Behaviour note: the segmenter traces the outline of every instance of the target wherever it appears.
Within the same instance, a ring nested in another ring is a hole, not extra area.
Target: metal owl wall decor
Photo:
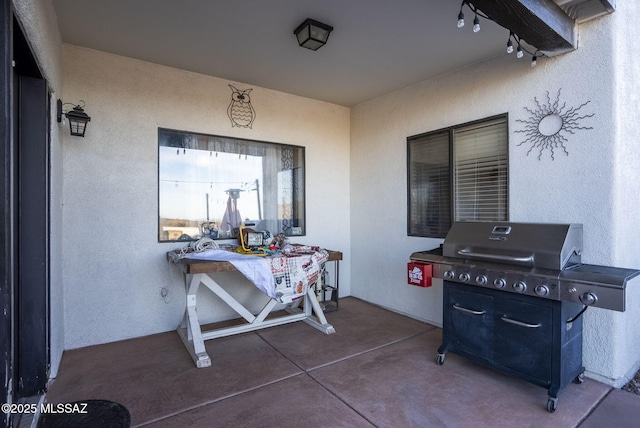
[[[238,127],[251,128],[254,120],[256,116],[255,111],[252,105],[249,93],[253,90],[252,89],[240,90],[231,85],[229,85],[232,91],[231,102],[228,107],[227,112],[233,127],[237,126]]]
[[[562,150],[566,156],[570,155],[566,146],[568,134],[574,134],[580,130],[590,130],[594,127],[581,126],[580,121],[592,117],[596,114],[585,114],[578,112],[591,101],[587,101],[577,107],[567,107],[567,103],[560,101],[561,90],[559,89],[556,97],[553,102],[548,91],[546,93],[546,102],[533,98],[536,105],[534,110],[524,107],[531,116],[526,120],[517,119],[516,122],[524,123],[524,128],[513,132],[525,134],[525,139],[517,145],[530,144],[527,156],[534,150],[538,150],[538,160],[541,160],[544,151],[550,151],[551,161],[555,160],[556,150]]]

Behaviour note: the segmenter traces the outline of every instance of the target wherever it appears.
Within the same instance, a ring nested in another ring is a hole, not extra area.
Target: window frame
[[[446,134],[448,141],[448,202],[448,223],[447,232],[456,220],[456,197],[455,193],[456,183],[455,135],[456,131],[466,128],[488,124],[493,121],[500,120],[504,120],[504,124],[506,129],[506,157],[505,162],[506,166],[505,177],[505,219],[496,219],[496,221],[508,221],[510,216],[509,207],[509,126],[508,113],[492,116],[415,135],[407,137],[406,155],[407,157],[407,236],[435,238],[446,238],[446,232],[440,232],[444,229],[439,229],[434,233],[426,233],[414,230],[412,226],[412,210],[418,201],[414,201],[412,184],[412,146],[421,140],[441,134]],[[439,198],[439,204],[443,200]]]
[[[291,163],[291,167],[278,172],[291,171],[291,183],[294,188],[291,202],[292,218],[262,219],[268,222],[277,222],[277,228],[268,230],[272,234],[283,233],[287,236],[293,237],[306,236],[307,232],[306,209],[306,148],[300,145],[281,143],[220,135],[158,127],[157,190],[157,238],[159,243],[196,241],[200,236],[188,238],[166,239],[161,239],[162,234],[161,199],[161,170],[160,153],[161,147],[167,147],[184,149],[189,147],[161,144],[161,133],[187,134],[191,136],[228,141],[228,144],[242,146],[250,145],[256,147],[264,145],[264,151],[268,152],[270,147],[274,147],[278,150],[291,149],[293,157],[287,157],[286,161]],[[235,240],[237,235],[221,236],[212,238],[219,240],[231,239]],[[246,154],[225,149],[213,150],[222,152]],[[279,212],[279,206],[270,207],[271,212]],[[291,221],[284,229],[282,222]],[[270,191],[276,193],[279,189],[275,187]],[[266,203],[265,197],[261,203]],[[263,188],[267,183],[262,183]],[[252,227],[249,223],[246,227]],[[256,229],[257,232],[264,229]],[[282,163],[285,159],[281,158]]]

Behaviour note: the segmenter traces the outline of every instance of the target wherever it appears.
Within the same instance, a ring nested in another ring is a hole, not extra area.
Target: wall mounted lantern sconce
[[[70,130],[71,135],[84,137],[87,124],[91,119],[84,111],[84,101],[80,101],[82,105],[76,105],[70,110],[63,112],[63,106],[70,105],[74,105],[71,103],[63,103],[59,98],[57,101],[57,122],[62,122],[63,118],[63,114],[69,122]]]
[[[330,33],[333,29],[333,27],[314,20],[309,18],[308,18],[294,30],[294,33],[300,46],[310,49],[315,51],[326,44]]]

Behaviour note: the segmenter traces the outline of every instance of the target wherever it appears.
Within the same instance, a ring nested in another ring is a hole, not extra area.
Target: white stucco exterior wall
[[[636,101],[637,87],[627,70],[620,75],[611,66],[616,63],[625,69],[631,60],[618,58],[620,52],[633,52],[627,41],[620,49],[615,43],[630,33],[630,23],[621,22],[621,15],[638,17],[627,2],[619,2],[618,11],[611,15],[580,25],[580,49],[565,55],[538,60],[538,67],[531,68],[528,60],[519,61],[505,54],[477,65],[375,99],[352,108],[351,121],[351,177],[352,295],[437,325],[442,323],[442,284],[426,289],[406,285],[406,263],[411,252],[437,247],[440,240],[406,236],[406,137],[503,113],[509,114],[510,221],[580,223],[584,225],[584,263],[640,268],[640,254],[635,251],[638,233],[634,225],[638,209],[627,195],[640,193],[640,180],[629,181],[628,170],[638,162],[638,149],[632,146],[637,130],[629,127],[630,116],[637,115]],[[588,376],[613,385],[620,384],[640,362],[636,333],[629,337],[630,328],[640,313],[636,296],[629,296],[627,312],[622,313],[593,308],[585,313],[584,361]],[[556,149],[554,161],[547,150],[538,160],[536,149],[527,155],[531,145],[519,131],[540,107],[552,106],[557,98],[560,106],[578,109],[578,125],[593,128],[566,135],[568,156]],[[621,121],[618,115],[621,109],[627,110]],[[636,216],[626,218],[627,208]],[[628,339],[636,340],[629,346]]]
[[[613,204],[611,209],[614,214],[612,229],[611,246],[612,259],[616,265],[635,267],[640,266],[638,246],[640,241],[640,229],[637,224],[640,217],[640,205],[636,202],[640,187],[640,151],[636,140],[640,134],[640,124],[637,118],[640,111],[640,89],[638,83],[640,72],[640,59],[633,54],[635,46],[628,36],[637,30],[640,13],[640,4],[635,1],[617,1],[617,10],[610,18],[613,30],[611,38],[614,91],[613,117],[615,133],[612,139],[615,144],[615,168],[613,172],[612,196]],[[632,377],[640,366],[640,332],[637,327],[640,323],[640,278],[635,278],[627,287],[627,311],[623,313],[611,312],[600,315],[612,325],[610,330],[603,328],[591,330],[593,334],[585,337],[586,346],[601,347],[603,351],[613,349],[622,351],[611,353],[610,363],[597,379],[608,382],[617,387],[622,386],[626,380]],[[594,358],[593,364],[601,363]]]
[[[184,287],[178,270],[171,271],[164,253],[185,244],[157,242],[157,132],[158,127],[306,146],[306,217],[307,235],[295,241],[343,251],[346,256],[341,266],[341,295],[349,295],[349,137],[350,121],[348,108],[273,91],[247,84],[219,79],[65,44],[63,51],[65,101],[84,100],[91,119],[85,139],[64,135],[63,273],[65,292],[65,348],[70,349],[176,329],[184,310]],[[257,115],[252,129],[233,127],[226,114],[231,95],[229,83],[240,89],[254,88],[250,96]],[[238,316],[204,290],[199,297],[199,314],[206,323]],[[229,277],[238,284],[232,293],[256,310],[268,299],[238,273],[228,273]],[[162,287],[169,288],[169,296],[164,300],[159,293]]]

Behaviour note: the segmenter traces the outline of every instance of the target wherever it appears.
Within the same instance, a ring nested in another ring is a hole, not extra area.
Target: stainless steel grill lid
[[[412,253],[411,260],[433,264],[433,277],[483,287],[498,288],[502,290],[549,299],[567,301],[621,311],[625,310],[625,292],[627,281],[640,274],[640,270],[581,264],[583,243],[582,236],[583,229],[581,224],[561,224],[494,222],[455,222],[440,249]]]
[[[451,228],[445,240],[443,247],[443,256],[449,257],[519,265],[540,268],[560,270],[564,269],[567,265],[580,263],[582,250],[582,224],[545,224],[523,223],[467,222],[456,222]]]

